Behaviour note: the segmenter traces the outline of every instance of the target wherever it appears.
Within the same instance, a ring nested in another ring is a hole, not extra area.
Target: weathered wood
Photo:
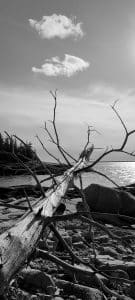
[[[66,294],[70,296],[70,295],[74,295],[78,297],[79,299],[92,300],[105,300],[107,299],[103,293],[104,292],[102,292],[96,288],[93,288],[82,285],[69,282],[62,280],[61,281],[60,279],[55,281],[57,286],[62,289],[63,289]]]
[[[0,235],[0,257],[1,261],[0,268],[0,295],[4,294],[4,289],[8,284],[11,279],[24,264],[28,258],[34,250],[38,242],[41,235],[43,229],[47,221],[48,217],[52,217],[57,208],[61,202],[61,198],[65,195],[67,189],[70,182],[74,176],[74,171],[82,168],[87,165],[88,161],[89,151],[87,152],[86,157],[80,158],[78,162],[71,168],[62,175],[59,179],[59,184],[53,189],[47,192],[46,198],[40,198],[34,206],[32,212],[28,212],[20,219],[16,225],[11,228]]]

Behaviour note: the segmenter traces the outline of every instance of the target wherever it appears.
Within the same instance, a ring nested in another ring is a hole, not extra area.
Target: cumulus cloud
[[[44,64],[39,68],[33,67],[32,70],[33,72],[43,74],[47,76],[64,76],[69,77],[80,71],[82,71],[88,68],[90,64],[82,59],[78,57],[65,54],[65,57],[63,61],[60,60],[59,57],[53,57],[50,59],[46,59]]]
[[[48,16],[43,16],[41,20],[39,21],[31,19],[29,19],[29,23],[32,28],[34,28],[43,39],[51,39],[55,37],[58,37],[62,39],[72,36],[76,38],[78,37],[82,37],[84,35],[83,31],[81,27],[82,23],[77,23],[75,22],[76,18],[71,19],[66,16],[53,14],[54,15]]]

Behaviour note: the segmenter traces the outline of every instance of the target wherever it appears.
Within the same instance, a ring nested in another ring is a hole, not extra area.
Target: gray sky
[[[91,141],[97,147],[110,145],[119,146],[123,135],[123,129],[110,107],[114,100],[119,99],[117,106],[129,130],[135,128],[135,8],[135,0],[129,0],[44,0],[0,0],[0,116],[0,126],[2,133],[5,129],[10,133],[15,133],[25,140],[31,140],[34,144],[42,158],[50,160],[40,148],[35,136],[37,133],[45,142],[51,151],[54,151],[52,145],[48,143],[43,129],[44,121],[52,118],[53,100],[48,91],[58,89],[58,101],[57,124],[61,139],[66,148],[75,155],[79,154],[86,141],[87,133],[87,124],[92,125],[102,134],[91,134]],[[128,149],[135,150],[135,138],[131,138],[128,144]],[[129,160],[129,157],[122,157],[117,155],[117,159]]]

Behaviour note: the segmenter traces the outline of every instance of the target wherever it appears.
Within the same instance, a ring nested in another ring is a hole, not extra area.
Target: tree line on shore
[[[27,161],[35,158],[34,152],[33,150],[32,143],[30,142],[20,143],[22,142],[17,141],[15,137],[12,137],[10,138],[7,136],[2,135],[2,133],[0,133],[0,161],[3,161],[10,162],[14,161],[14,158],[12,154],[14,153],[15,154],[19,157],[20,157],[22,161]]]

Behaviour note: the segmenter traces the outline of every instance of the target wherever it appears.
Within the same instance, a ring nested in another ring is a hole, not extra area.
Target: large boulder
[[[135,217],[135,196],[134,196],[130,193],[122,190],[108,187],[99,185],[100,184],[92,184],[87,187],[84,190],[85,197],[88,204],[92,212],[93,211],[105,213],[128,215],[128,216]]]

